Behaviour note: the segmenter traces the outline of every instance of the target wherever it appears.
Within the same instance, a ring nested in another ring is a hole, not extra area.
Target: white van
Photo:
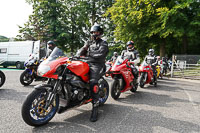
[[[40,46],[40,41],[17,41],[15,42],[0,42],[0,60],[1,64],[0,65],[6,68],[8,66],[16,66],[16,68],[20,69],[24,67],[24,63],[28,58],[31,54],[35,54],[35,55],[39,60]]]

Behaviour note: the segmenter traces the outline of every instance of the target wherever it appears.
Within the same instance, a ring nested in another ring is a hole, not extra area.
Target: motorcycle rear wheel
[[[6,79],[5,75],[1,70],[0,72],[0,87],[4,85],[2,84],[4,84]]]
[[[112,98],[116,100],[117,99],[118,99],[121,93],[121,89],[120,84],[118,79],[114,79],[114,80],[111,85],[111,94]]]
[[[32,75],[27,71],[25,70],[20,76],[20,83],[25,86],[26,86],[30,85],[33,81],[34,79]]]
[[[23,120],[29,125],[32,126],[40,126],[46,124],[53,118],[57,111],[59,104],[59,97],[57,94],[55,97],[53,100],[53,101],[48,107],[45,111],[45,108],[46,102],[49,92],[46,91],[48,90],[42,89],[38,90],[35,90],[31,93],[28,96],[24,102],[22,106],[22,110],[21,112]]]
[[[102,79],[99,80],[99,85],[100,89],[99,94],[100,98],[99,99],[99,104],[100,106],[104,104],[107,100],[109,95],[109,86],[106,80],[102,78]]]

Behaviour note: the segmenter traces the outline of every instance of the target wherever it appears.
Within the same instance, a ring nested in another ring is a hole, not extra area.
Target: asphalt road
[[[200,80],[195,81],[191,80],[169,79],[158,80],[158,87],[147,85],[143,89],[139,87],[137,93],[127,92],[123,93],[117,101],[113,100],[110,95],[108,100],[104,106],[99,109],[99,120],[93,124],[89,120],[91,107],[91,103],[78,108],[72,109],[62,114],[57,114],[47,125],[37,128],[29,126],[22,120],[21,113],[21,106],[27,95],[33,90],[33,86],[42,82],[35,82],[31,85],[27,87],[22,86],[19,81],[19,77],[22,71],[11,71],[3,70],[6,76],[6,82],[0,89],[0,133],[16,133],[31,132],[38,133],[42,132],[55,133],[69,133],[76,132],[86,133],[90,132],[107,133],[178,133],[195,133],[200,132]],[[112,80],[108,79],[109,83]]]

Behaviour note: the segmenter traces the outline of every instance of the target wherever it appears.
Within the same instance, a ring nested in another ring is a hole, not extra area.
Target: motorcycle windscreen
[[[118,57],[115,62],[111,69],[111,71],[118,71],[122,68],[117,67],[122,64],[124,60],[123,60],[121,56],[118,56]]]

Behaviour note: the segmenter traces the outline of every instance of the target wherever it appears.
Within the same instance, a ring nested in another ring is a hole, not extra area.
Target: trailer
[[[24,68],[24,63],[28,58],[31,54],[35,54],[35,55],[39,60],[40,56],[40,41],[17,41],[15,42],[0,42],[0,57],[1,63],[0,65],[4,67],[5,68],[9,66],[15,66],[19,69]]]

